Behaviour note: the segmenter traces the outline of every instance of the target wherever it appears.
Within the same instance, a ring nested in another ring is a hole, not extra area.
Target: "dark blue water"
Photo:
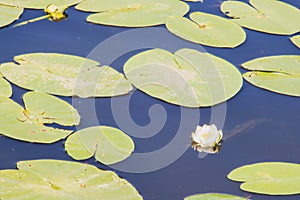
[[[193,194],[211,192],[228,193],[247,197],[250,194],[239,190],[239,184],[226,179],[227,174],[235,168],[247,164],[268,161],[282,161],[300,163],[300,152],[299,148],[300,134],[299,124],[300,102],[299,98],[272,93],[255,87],[245,81],[242,90],[233,98],[226,103],[226,115],[223,130],[225,136],[235,132],[239,133],[224,141],[220,153],[199,159],[197,152],[189,148],[174,162],[162,169],[146,173],[129,173],[106,166],[91,159],[82,162],[93,164],[100,168],[115,170],[119,175],[132,183],[146,200],[178,200]],[[0,52],[0,63],[11,61],[14,56],[25,53],[40,52],[54,52],[78,55],[83,57],[88,56],[95,47],[111,37],[129,30],[128,28],[113,27],[90,24],[84,21],[88,14],[68,8],[69,19],[57,23],[46,20],[12,29],[8,28],[0,30],[1,47]],[[166,115],[165,123],[161,130],[155,136],[148,138],[133,138],[136,145],[135,153],[145,153],[158,150],[168,145],[174,139],[183,119],[181,115],[184,110],[177,106],[171,105],[146,95],[138,91],[134,91],[127,107],[131,117],[138,127],[146,126],[152,123],[148,113],[151,106],[159,104],[165,109]],[[245,30],[247,34],[247,41],[236,49],[229,49],[204,47],[206,51],[230,61],[243,73],[240,64],[254,58],[273,55],[290,54],[299,54],[299,50],[289,41],[289,36],[279,36],[261,33],[249,30]],[[33,144],[18,141],[0,136],[0,169],[15,168],[16,161],[34,159],[54,159],[73,160],[64,152],[63,141],[48,145]],[[97,119],[100,125],[108,125],[121,128],[115,118],[111,102],[125,97],[95,99],[94,106],[97,112]],[[192,11],[202,11],[223,16],[219,9],[220,2],[216,0],[205,0],[204,3],[190,3]],[[122,73],[122,67],[128,58],[144,49],[140,49],[121,55],[110,65]],[[300,199],[300,195],[277,197],[262,195],[251,194],[251,199],[258,200],[273,200]],[[211,123],[211,114],[214,108],[204,108],[199,110],[199,119],[197,123]],[[111,46],[105,53],[108,57],[116,51],[134,43],[134,41],[124,41]],[[22,21],[43,15],[43,11],[26,10],[19,21]],[[22,103],[21,97],[26,91],[13,85],[13,100]],[[188,139],[196,124],[191,121],[190,127],[185,130],[184,137]],[[158,160],[147,160],[147,164],[151,165],[168,159],[168,156],[162,157]],[[300,1],[294,0],[286,0],[286,2],[300,8]],[[89,119],[83,119],[82,126],[96,125]],[[179,143],[172,149],[175,151],[182,148]],[[183,45],[188,44],[180,39],[176,38]],[[145,165],[144,161],[135,164],[141,166]],[[63,98],[71,103],[73,98]],[[154,117],[161,117],[158,112]],[[170,39],[175,37],[169,34]],[[163,39],[157,42],[164,43]]]

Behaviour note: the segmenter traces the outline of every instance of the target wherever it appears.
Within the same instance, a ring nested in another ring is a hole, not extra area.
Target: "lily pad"
[[[174,53],[174,54],[162,49],[154,49],[152,50],[145,51],[132,57],[125,63],[124,68],[125,75],[132,84],[142,91],[154,97],[170,103],[187,107],[202,107],[215,105],[231,98],[241,89],[242,83],[242,78],[240,72],[231,64],[225,60],[208,53],[201,52],[191,49],[181,49]]]
[[[22,97],[25,105],[25,109],[21,106],[9,98],[5,97],[0,97],[0,134],[16,139],[29,142],[44,143],[52,143],[62,139],[74,131],[66,130],[46,126],[43,124],[50,124],[54,123],[66,126],[78,125],[80,120],[78,112],[70,105],[66,102],[56,97],[44,93],[36,92],[28,92]]]
[[[282,55],[280,56],[273,56],[258,58],[247,62],[242,64],[242,67],[249,70],[254,70],[249,72],[244,73],[243,76],[247,81],[256,86],[261,88],[282,94],[294,96],[300,96],[300,55]]]
[[[300,194],[300,165],[298,164],[279,162],[264,162],[250,165],[246,165],[236,169],[231,172],[228,176],[229,179],[234,181],[245,182],[241,184],[241,189],[250,192],[263,194],[274,195],[285,195]]]
[[[295,45],[299,48],[300,48],[300,35],[297,35],[290,38],[290,39],[293,43]]]
[[[213,193],[206,193],[204,194],[199,194],[191,196],[184,198],[184,200],[247,200],[247,198],[244,198],[232,195],[227,194]]]
[[[52,200],[78,200],[82,199],[89,200],[101,199],[110,200],[142,200],[142,198],[134,187],[127,181],[117,176],[114,172],[101,170],[91,165],[58,160],[29,160],[27,161],[21,161],[17,163],[18,170],[9,169],[0,171],[0,195],[2,199],[9,200],[22,199],[39,200],[43,199]]]
[[[24,8],[35,9],[43,9],[47,7],[48,5],[52,4],[56,6],[72,6],[84,0],[0,0],[0,4],[8,5],[13,6]]]
[[[290,35],[296,33],[300,31],[300,10],[293,6],[278,0],[249,0],[251,6],[245,3],[238,1],[224,1],[221,6],[221,11],[229,17],[233,18],[232,20],[242,26],[247,28],[262,32],[274,34],[285,35]]]
[[[26,54],[14,57],[15,63],[11,62],[5,63],[0,65],[0,70],[4,77],[13,83],[23,88],[62,96],[97,97],[108,97],[126,94],[133,89],[131,85],[122,74],[108,66],[99,67],[99,62],[81,57],[63,54],[49,53],[34,53],[32,54]]]
[[[0,96],[6,97],[10,97],[12,94],[12,89],[10,83],[8,82],[3,78],[1,77],[3,77],[1,73],[0,74]]]
[[[108,0],[86,0],[76,6],[76,9],[83,11],[90,12],[96,12],[96,14],[91,14],[87,19],[88,22],[105,25],[121,26],[130,27],[139,27],[159,25],[165,23],[167,18],[169,15],[182,16],[186,14],[189,10],[189,6],[185,3],[178,0],[135,0],[136,1],[128,0]]]
[[[134,143],[130,137],[120,130],[115,128],[104,126],[99,126],[97,127],[92,127],[81,130],[75,133],[68,137],[65,143],[65,148],[67,152],[73,159],[78,160],[82,160],[90,158],[95,155],[96,160],[104,164],[108,165],[116,163],[121,161],[125,159],[130,156],[134,149]]]
[[[16,7],[5,5],[1,5],[0,3],[0,27],[2,27],[10,24],[19,18],[23,12],[23,8]]]
[[[222,47],[233,48],[243,43],[246,39],[246,35],[244,31],[240,26],[233,22],[227,19],[211,14],[200,12],[194,12],[190,14],[190,19],[185,18],[180,16],[170,16],[167,20],[166,25],[169,31],[178,36],[186,40],[204,45],[216,47]]]

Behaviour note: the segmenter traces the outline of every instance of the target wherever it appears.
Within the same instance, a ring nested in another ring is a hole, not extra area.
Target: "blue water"
[[[223,128],[224,135],[229,135],[234,131],[239,133],[224,141],[221,150],[218,154],[199,159],[197,152],[189,148],[174,162],[162,169],[146,173],[129,173],[106,166],[91,159],[82,162],[93,164],[102,169],[112,169],[135,186],[145,200],[179,200],[193,194],[211,192],[226,193],[248,197],[249,193],[241,191],[238,183],[230,181],[226,177],[229,172],[237,167],[247,164],[268,161],[282,161],[300,163],[300,152],[299,148],[300,134],[299,123],[300,103],[299,98],[277,94],[257,88],[244,81],[243,89],[233,98],[226,103],[226,116]],[[54,52],[70,54],[86,57],[98,45],[113,36],[131,30],[127,28],[94,25],[84,21],[89,14],[68,8],[69,19],[57,23],[46,20],[15,28],[7,28],[0,30],[1,47],[0,52],[0,63],[11,61],[14,56],[25,53],[40,52]],[[148,138],[133,138],[136,145],[135,153],[145,153],[161,149],[173,140],[181,124],[183,108],[163,102],[146,95],[139,91],[133,91],[129,104],[126,108],[137,126],[145,126],[152,123],[148,113],[152,105],[161,105],[165,110],[167,118],[163,127],[155,136]],[[203,47],[206,51],[223,58],[234,64],[242,72],[240,64],[254,58],[273,55],[292,54],[299,54],[299,50],[289,41],[289,36],[279,36],[261,33],[245,29],[247,36],[247,41],[236,49],[229,49]],[[18,141],[0,136],[0,169],[15,168],[16,161],[34,159],[55,159],[72,160],[64,151],[63,145],[64,141],[49,145],[34,144]],[[95,99],[94,106],[96,110],[99,124],[112,126],[120,128],[112,110],[112,102],[125,97]],[[223,16],[218,6],[221,3],[217,0],[205,0],[204,3],[190,3],[191,11],[202,11]],[[137,49],[120,56],[110,65],[122,73],[122,67],[128,58],[144,49]],[[300,199],[300,195],[276,197],[264,195],[251,194],[251,199],[258,200],[293,200]],[[211,123],[211,114],[214,108],[200,108],[199,113],[199,124]],[[43,11],[26,10],[18,21],[22,21],[43,15]],[[105,54],[109,56],[119,49],[131,44],[135,41],[123,41],[110,47]],[[13,99],[22,104],[22,96],[26,90],[13,86]],[[190,134],[196,124],[191,123],[184,133],[184,138],[189,140]],[[85,117],[82,121],[82,126],[97,125]],[[300,8],[300,1],[292,0],[286,0],[286,2]],[[175,38],[183,45],[191,45],[169,33],[170,39]],[[164,161],[163,157],[159,160],[147,160],[149,165]],[[172,150],[181,149],[183,144],[178,143]],[[145,165],[144,160],[135,164],[141,166]],[[72,102],[72,98],[64,97],[66,101]],[[161,117],[159,112],[153,117]],[[163,39],[157,43],[165,43]],[[164,25],[157,27],[164,29]]]

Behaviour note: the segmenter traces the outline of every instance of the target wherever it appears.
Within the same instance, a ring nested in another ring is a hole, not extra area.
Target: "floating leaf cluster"
[[[247,198],[244,198],[232,195],[227,194],[215,193],[206,193],[204,194],[200,194],[194,195],[184,198],[184,200],[247,200]]]

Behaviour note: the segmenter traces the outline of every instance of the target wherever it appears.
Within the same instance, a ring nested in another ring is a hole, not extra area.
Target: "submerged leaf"
[[[2,27],[10,24],[19,18],[23,12],[23,8],[15,7],[11,6],[3,5],[0,4],[0,27]]]
[[[250,3],[253,7],[245,3],[238,1],[224,1],[221,6],[221,11],[228,16],[232,18],[233,21],[244,27],[258,31],[274,34],[285,35],[290,35],[296,33],[300,31],[300,11],[299,9],[281,1],[277,0],[249,0]]]
[[[6,97],[10,97],[12,94],[12,89],[10,83],[6,81],[6,80],[2,78],[3,76],[0,72],[0,96]]]
[[[108,97],[126,94],[132,90],[132,86],[124,77],[124,76],[115,70],[108,66],[98,67],[99,63],[95,61],[81,57],[63,54],[49,53],[35,53],[31,54],[26,54],[17,56],[13,59],[18,63],[9,62],[0,65],[0,70],[4,77],[13,83],[21,87],[32,90],[49,93],[57,95],[68,96],[91,97],[91,96],[100,97]]]
[[[50,124],[54,123],[66,126],[78,125],[80,120],[78,112],[70,105],[66,102],[56,97],[44,93],[36,92],[28,92],[22,97],[25,105],[25,109],[21,106],[9,98],[5,97],[0,97],[0,134],[16,139],[24,141],[40,143],[52,143],[62,139],[74,131],[53,128],[43,125],[46,124]]]
[[[0,193],[1,199],[10,200],[22,199],[39,200],[43,199],[52,200],[79,200],[83,199],[88,200],[102,199],[109,200],[142,200],[142,198],[133,186],[125,180],[117,176],[114,172],[101,170],[91,165],[59,160],[30,160],[26,161],[21,161],[17,163],[18,170],[9,169],[5,170],[0,170]]]
[[[96,14],[92,14],[88,16],[87,21],[98,24],[118,26],[133,27],[140,27],[157,25],[164,24],[166,20],[169,15],[182,16],[186,14],[189,10],[189,6],[185,3],[178,0],[135,0],[136,1],[128,0],[108,0],[87,0],[77,5],[76,9],[83,11],[90,12],[96,12]]]
[[[82,160],[90,158],[95,155],[96,160],[104,164],[108,165],[116,163],[121,161],[125,159],[130,156],[134,149],[134,144],[131,138],[124,133],[120,130],[115,128],[103,126],[97,127],[92,127],[81,130],[75,133],[68,137],[65,143],[65,148],[67,152],[70,156],[76,160]]]
[[[247,62],[242,64],[242,67],[249,70],[253,70],[254,71],[244,73],[243,76],[247,81],[256,86],[264,89],[283,94],[294,96],[300,96],[300,56],[296,55],[282,55],[280,56],[273,56],[258,58]]]
[[[167,20],[166,25],[169,31],[182,38],[192,42],[197,43],[204,45],[216,47],[224,47],[233,48],[243,43],[246,39],[246,35],[244,31],[240,26],[233,22],[227,19],[215,15],[199,12],[194,12],[190,14],[190,20],[184,17],[178,16],[170,16]]]
[[[181,49],[173,54],[165,50],[159,49],[153,49],[141,53],[130,58],[124,65],[124,71],[128,80],[140,90],[152,96],[173,104],[189,107],[196,107],[211,106],[226,101],[232,97],[241,89],[242,83],[242,78],[240,72],[230,63],[220,58],[208,53],[199,52],[199,51],[191,49]]]
[[[60,6],[72,6],[84,0],[0,0],[0,4],[8,5],[13,6],[25,8],[36,9],[43,9],[47,7],[48,5],[52,4],[59,7]]]
[[[290,38],[290,39],[293,43],[295,45],[299,48],[300,48],[300,35],[297,35]]]
[[[227,194],[213,193],[206,193],[204,194],[199,194],[191,196],[184,198],[184,200],[247,200],[247,198],[244,198],[232,195]]]
[[[300,165],[298,164],[279,162],[264,162],[250,165],[246,165],[236,169],[231,172],[228,176],[229,179],[234,181],[245,182],[241,184],[241,189],[250,192],[263,194],[274,195],[285,195],[300,194]]]

